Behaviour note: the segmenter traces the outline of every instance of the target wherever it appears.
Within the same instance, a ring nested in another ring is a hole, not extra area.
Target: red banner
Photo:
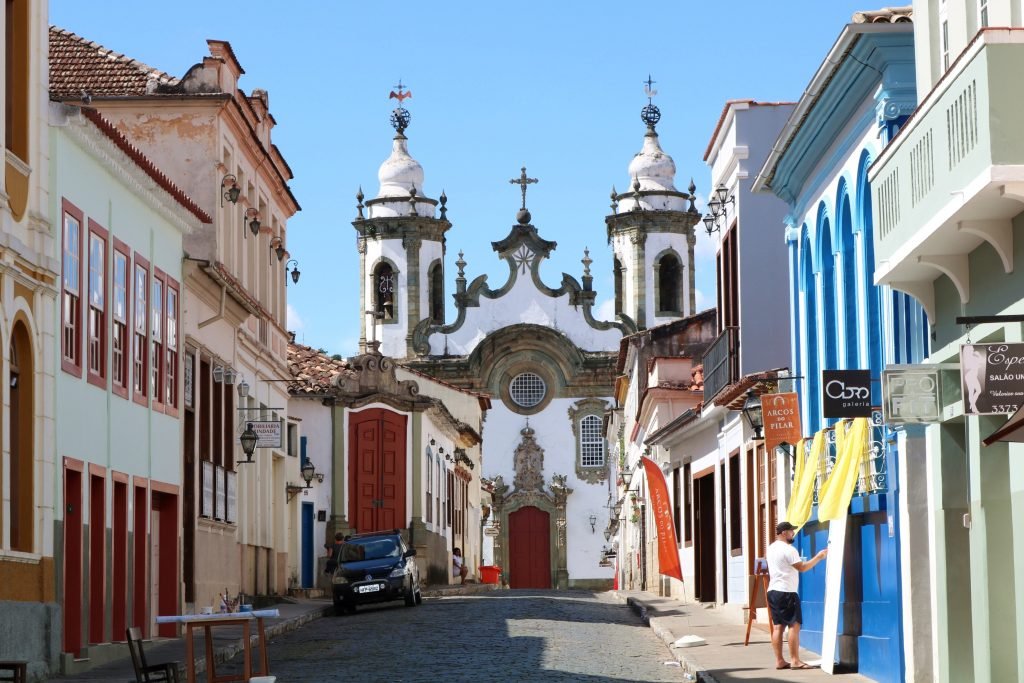
[[[653,461],[645,456],[641,458],[647,477],[648,487],[658,538],[658,553],[660,570],[660,574],[683,580],[677,545],[672,508],[665,479],[660,467]]]

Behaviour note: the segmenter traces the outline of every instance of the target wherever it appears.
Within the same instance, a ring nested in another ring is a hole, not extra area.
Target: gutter
[[[198,324],[198,329],[202,329],[208,325],[218,321],[224,318],[227,290],[226,284],[221,283],[221,292],[218,311],[215,315],[203,321]]]

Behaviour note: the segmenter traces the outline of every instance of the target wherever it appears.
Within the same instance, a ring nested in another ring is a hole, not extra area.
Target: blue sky
[[[410,152],[425,168],[425,195],[436,198],[444,189],[453,226],[447,238],[446,289],[453,292],[457,253],[464,249],[469,279],[486,272],[493,287],[502,285],[505,273],[490,244],[507,236],[520,202],[519,190],[508,183],[523,165],[541,182],[529,189],[528,204],[541,236],[559,244],[541,272],[548,285],[558,286],[563,271],[580,278],[584,246],[590,248],[598,300],[608,312],[612,280],[604,223],[611,188],[628,189],[627,164],[642,145],[643,80],[652,74],[662,115],[658,130],[663,148],[676,160],[678,189],[684,190],[692,176],[703,198],[711,181],[702,157],[725,101],[736,97],[768,101],[797,100],[853,11],[883,6],[851,0],[739,0],[711,3],[654,0],[636,5],[605,2],[314,2],[310,1],[218,3],[179,0],[169,5],[123,0],[50,0],[50,22],[179,77],[207,53],[206,38],[229,40],[246,73],[240,83],[242,89],[266,88],[277,125],[272,136],[296,175],[291,188],[304,209],[288,223],[288,246],[303,272],[299,285],[289,287],[290,326],[302,343],[353,356],[358,338],[358,256],[351,221],[356,214],[354,194],[361,185],[368,198],[377,195],[377,169],[391,150],[389,91],[400,78],[414,93],[406,105],[413,117],[408,135]],[[708,240],[699,237],[696,270],[699,309],[714,305],[714,259]]]

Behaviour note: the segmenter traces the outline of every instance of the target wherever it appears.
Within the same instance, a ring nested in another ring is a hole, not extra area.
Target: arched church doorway
[[[550,514],[537,507],[526,506],[509,514],[509,584],[511,588],[522,588],[551,589],[550,538]]]
[[[382,409],[370,409],[351,415],[349,431],[349,514],[352,525],[358,533],[405,527],[406,523],[406,416]]]

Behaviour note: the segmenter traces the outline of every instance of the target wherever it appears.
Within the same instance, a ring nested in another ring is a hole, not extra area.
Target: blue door
[[[314,504],[309,502],[302,502],[301,533],[301,583],[304,588],[314,588],[314,547],[313,540],[314,518]]]

